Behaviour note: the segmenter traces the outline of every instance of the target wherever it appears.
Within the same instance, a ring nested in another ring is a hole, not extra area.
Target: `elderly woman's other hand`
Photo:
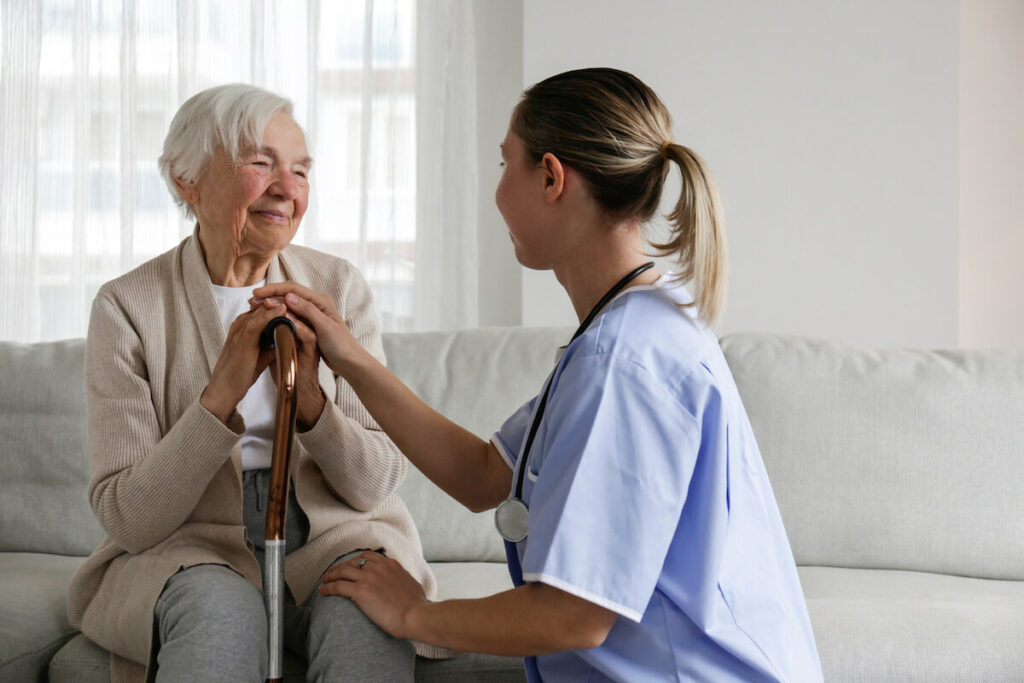
[[[297,397],[296,420],[299,431],[307,431],[317,423],[326,403],[326,398],[319,384],[319,368],[321,356],[315,331],[300,319],[289,313],[285,315],[294,323],[297,343],[297,382],[296,391]],[[252,304],[253,310],[268,308],[279,310],[283,304],[280,299],[258,300],[253,299]],[[278,382],[276,363],[271,363],[271,369],[274,381]]]
[[[262,332],[273,318],[285,315],[286,309],[283,303],[254,309],[237,317],[229,328],[226,340],[208,383],[200,398],[201,405],[221,421],[226,424],[239,403],[259,376],[273,360],[273,351],[261,350],[259,342]]]

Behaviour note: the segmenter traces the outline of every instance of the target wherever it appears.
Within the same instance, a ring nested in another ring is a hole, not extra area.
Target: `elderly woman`
[[[88,336],[86,370],[92,507],[108,536],[72,579],[68,616],[88,637],[111,652],[114,680],[140,680],[154,672],[158,681],[263,681],[267,670],[267,625],[261,589],[262,548],[275,397],[272,354],[260,350],[258,338],[271,318],[284,313],[284,307],[250,309],[251,291],[262,284],[293,279],[330,295],[361,343],[382,358],[382,347],[370,290],[359,272],[347,261],[291,244],[307,206],[311,160],[289,101],[259,88],[235,84],[205,90],[188,100],[174,116],[159,164],[174,198],[197,222],[194,233],[175,248],[101,287],[93,305]],[[320,595],[315,589],[322,574],[335,563],[366,549],[383,549],[410,571],[429,593],[435,588],[409,513],[394,492],[406,472],[406,460],[362,406],[349,386],[322,365],[313,332],[300,322],[297,428],[288,514],[285,621],[286,646],[308,659],[308,680],[412,680],[415,646],[378,630],[347,598]]]

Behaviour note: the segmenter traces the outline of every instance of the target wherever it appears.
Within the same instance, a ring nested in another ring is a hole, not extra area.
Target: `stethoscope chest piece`
[[[508,498],[498,505],[495,511],[495,525],[501,536],[507,541],[515,543],[522,541],[528,536],[529,511],[526,505],[520,498]]]

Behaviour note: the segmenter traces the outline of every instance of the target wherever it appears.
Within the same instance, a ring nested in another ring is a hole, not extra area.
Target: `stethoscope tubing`
[[[554,377],[554,370],[547,383],[531,422],[526,442],[518,461],[519,466],[517,470],[514,490],[514,494],[510,500],[517,501],[525,507],[522,501],[522,492],[529,454],[544,414]],[[570,340],[569,345],[582,335],[596,317],[612,299],[637,277],[654,266],[654,262],[650,261],[635,269],[621,279],[599,300],[579,326]],[[522,539],[513,538],[502,529],[500,520],[496,517],[496,523],[499,531],[506,540],[517,541]]]

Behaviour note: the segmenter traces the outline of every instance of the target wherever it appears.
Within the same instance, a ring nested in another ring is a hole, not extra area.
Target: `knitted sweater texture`
[[[68,608],[70,623],[111,653],[114,680],[144,680],[152,646],[154,606],[167,579],[182,568],[204,563],[228,565],[260,589],[261,575],[242,521],[240,440],[246,426],[236,412],[225,426],[198,403],[225,341],[225,335],[197,236],[193,234],[172,250],[103,285],[93,303],[86,350],[86,378],[91,507],[108,536],[71,579]],[[292,482],[299,503],[310,520],[308,543],[285,558],[285,581],[299,604],[316,588],[320,576],[337,557],[359,548],[383,548],[421,583],[431,598],[436,586],[423,555],[418,534],[404,503],[393,493],[406,474],[407,461],[370,416],[347,384],[321,363],[319,380],[329,402],[311,430],[297,434],[292,457]],[[356,339],[383,362],[383,349],[369,287],[349,262],[305,247],[289,246],[274,258],[267,273],[269,283],[290,279],[331,296]],[[419,654],[443,656],[443,651],[418,644]]]

